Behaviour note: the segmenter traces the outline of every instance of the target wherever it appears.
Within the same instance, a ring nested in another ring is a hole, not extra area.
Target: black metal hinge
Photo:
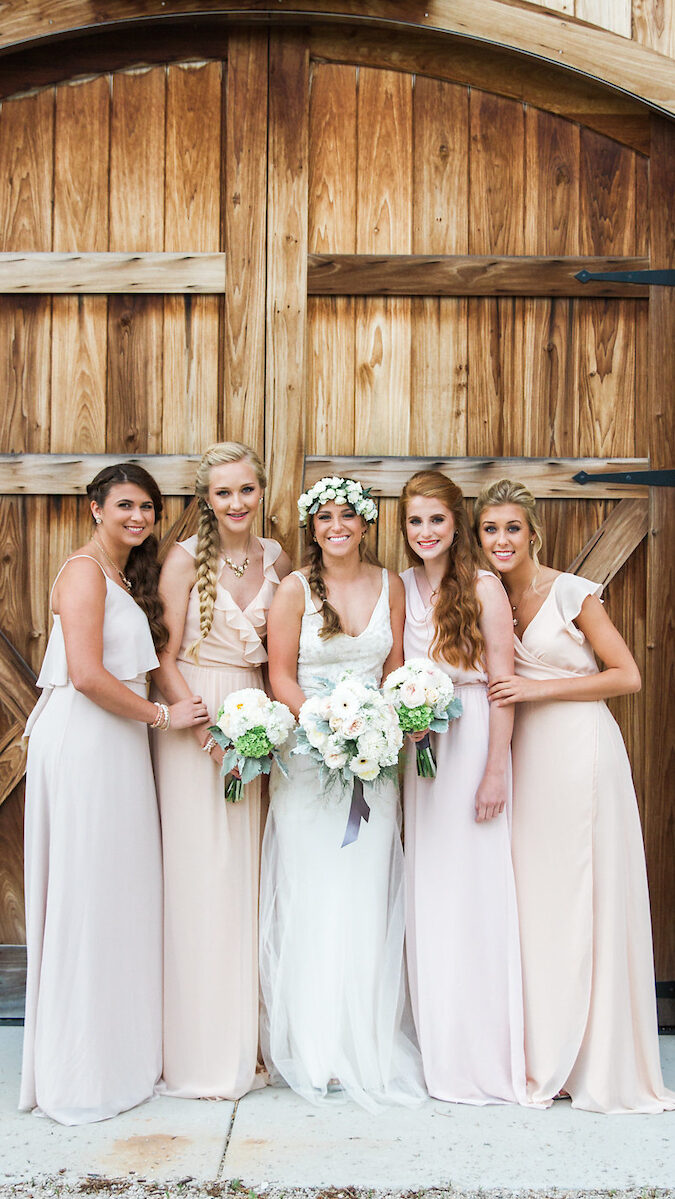
[[[591,281],[611,282],[621,282],[652,286],[675,286],[675,270],[642,270],[593,273],[583,269],[575,274],[575,278],[584,284]]]
[[[645,486],[668,487],[675,487],[675,469],[663,469],[665,470],[601,473],[588,473],[582,470],[573,476],[574,481],[581,485],[598,481]]]

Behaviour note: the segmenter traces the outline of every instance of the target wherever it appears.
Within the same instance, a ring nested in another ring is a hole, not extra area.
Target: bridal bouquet
[[[216,724],[208,730],[224,752],[221,774],[225,775],[236,767],[240,776],[232,778],[225,791],[225,799],[235,803],[243,799],[243,786],[261,774],[269,774],[272,760],[276,761],[283,774],[287,777],[287,771],[277,751],[286,741],[295,724],[294,717],[286,705],[270,699],[261,689],[246,688],[232,693],[227,697],[219,710]]]
[[[461,700],[454,695],[454,686],[451,679],[429,659],[409,659],[402,667],[392,672],[387,678],[382,689],[383,695],[396,709],[401,730],[405,733],[429,730],[436,732],[446,732],[451,719],[459,717],[462,712]],[[419,777],[432,778],[436,777],[436,765],[428,733],[416,746],[417,773]]]
[[[395,708],[375,687],[364,682],[347,671],[342,674],[329,692],[308,698],[300,710],[296,745],[292,752],[296,754],[308,754],[319,766],[322,784],[328,788],[339,781],[353,788],[353,797],[343,846],[357,839],[361,819],[368,821],[370,810],[363,796],[363,785],[379,778],[396,778],[397,762],[403,739]]]

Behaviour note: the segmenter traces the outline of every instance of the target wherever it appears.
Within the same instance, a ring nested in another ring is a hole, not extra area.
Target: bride
[[[344,1092],[372,1111],[381,1103],[416,1103],[425,1099],[420,1062],[406,1000],[403,969],[404,897],[398,790],[392,781],[366,787],[371,816],[360,824],[357,839],[341,848],[352,801],[348,788],[325,794],[315,764],[305,757],[287,757],[288,779],[273,771],[270,810],[264,837],[261,888],[261,980],[263,995],[263,1048],[272,1080],[283,1081],[313,1103],[321,1102],[331,1093]],[[269,674],[274,694],[297,714],[306,698],[327,689],[346,669],[379,687],[382,678],[402,663],[404,592],[399,578],[366,558],[364,537],[378,512],[366,489],[352,479],[325,478],[299,499],[300,520],[307,530],[306,566],[283,580],[271,605],[268,623]]]

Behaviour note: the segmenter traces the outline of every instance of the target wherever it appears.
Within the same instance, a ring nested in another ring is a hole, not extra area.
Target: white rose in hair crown
[[[276,761],[283,774],[288,776],[278,751],[288,738],[295,724],[295,719],[286,705],[270,699],[262,690],[249,688],[230,693],[218,711],[217,723],[208,730],[224,752],[221,774],[225,775],[237,767],[240,778],[233,777],[225,790],[225,800],[238,803],[244,796],[243,790],[245,785],[260,774],[269,774],[272,760]]]
[[[392,672],[387,678],[382,689],[383,694],[396,709],[402,733],[418,732],[429,730],[436,732],[447,732],[449,721],[462,715],[462,701],[454,695],[454,686],[451,679],[436,665],[428,659],[409,659],[402,667]],[[417,773],[419,777],[432,778],[436,777],[436,764],[428,734],[416,745]]]
[[[332,501],[340,506],[348,505],[369,524],[377,519],[377,507],[370,494],[371,488],[364,488],[360,482],[349,478],[327,476],[318,481],[306,492],[301,495],[297,503],[301,527],[306,526],[310,515],[314,515],[322,505]]]
[[[381,778],[396,778],[398,755],[404,739],[394,707],[379,691],[346,671],[340,677],[330,691],[331,683],[324,681],[327,693],[309,697],[300,709],[296,743],[292,753],[309,755],[318,765],[322,786],[329,790],[338,786],[340,797],[346,787],[352,787],[353,795],[343,846],[355,841],[358,835],[361,819],[368,821],[370,810],[363,793],[363,783],[370,784]]]

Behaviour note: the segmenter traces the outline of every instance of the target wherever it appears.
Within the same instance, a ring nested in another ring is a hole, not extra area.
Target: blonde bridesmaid
[[[176,1096],[236,1099],[264,1081],[256,1072],[258,1019],[257,916],[260,836],[260,778],[248,784],[240,804],[225,803],[221,752],[206,728],[175,737],[172,743],[156,738],[153,752],[161,815],[164,875],[164,1067],[161,1091]],[[199,687],[213,723],[224,697],[235,689],[263,687],[267,611],[278,584],[291,567],[278,542],[257,537],[252,529],[265,489],[265,471],[255,451],[240,443],[221,443],[207,448],[198,469],[195,489],[199,508],[198,534],[172,548],[162,570],[160,589],[170,636],[155,677],[163,695],[171,701]]]
[[[505,479],[484,490],[475,502],[475,528],[491,568],[499,572],[510,599],[515,636],[515,669],[492,679],[489,693],[492,709],[516,712],[513,745],[513,853],[521,931],[525,1009],[525,1040],[529,1095],[533,1101],[547,1104],[560,1093],[570,1095],[574,1107],[602,1113],[658,1112],[675,1107],[675,1096],[665,1090],[660,1070],[648,892],[640,822],[628,759],[619,729],[605,703],[607,698],[640,690],[640,676],[630,651],[602,607],[600,584],[541,565],[537,556],[543,532],[533,496],[522,484]],[[605,664],[599,671],[595,655]]]
[[[406,595],[405,658],[432,658],[453,680],[464,711],[443,735],[431,734],[438,769],[435,780],[417,777],[414,752],[409,752],[404,782],[407,915],[406,939],[412,1000],[428,1091],[439,1100],[477,1104],[525,1102],[522,995],[515,888],[510,853],[510,710],[490,710],[487,695],[488,680],[513,669],[513,650],[509,606],[503,587],[492,573],[480,569],[461,490],[440,471],[423,471],[406,483],[400,501],[400,520],[411,567],[402,574]]]

